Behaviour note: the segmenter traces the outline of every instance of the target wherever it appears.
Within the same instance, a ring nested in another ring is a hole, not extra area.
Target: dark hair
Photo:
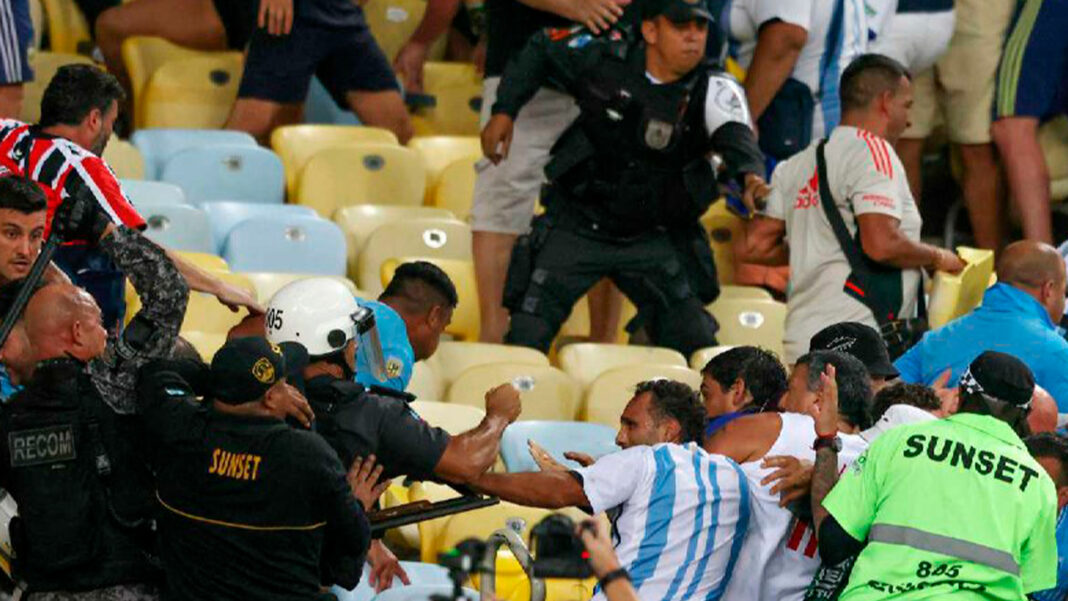
[[[171,354],[171,358],[177,360],[184,360],[198,363],[205,364],[203,358],[195,347],[190,341],[180,336],[176,338]]]
[[[920,384],[899,382],[885,387],[874,395],[871,412],[873,420],[877,421],[883,416],[888,408],[893,405],[907,405],[928,411],[933,411],[941,409],[941,401],[932,389]]]
[[[25,176],[17,175],[0,176],[0,209],[13,210],[26,215],[47,210],[47,200],[44,192],[38,184]]]
[[[839,92],[842,112],[867,108],[876,97],[887,91],[896,93],[901,77],[911,78],[907,69],[899,62],[885,55],[870,53],[855,58],[847,67],[841,77]]]
[[[838,388],[839,411],[842,418],[848,423],[863,430],[871,427],[873,423],[871,412],[872,393],[870,376],[863,363],[851,355],[837,351],[813,351],[799,358],[796,366],[808,365],[807,387],[811,391],[818,391],[821,385],[820,377],[828,363],[836,368],[836,381]]]
[[[103,113],[107,112],[113,102],[122,102],[125,98],[125,92],[115,77],[102,69],[91,65],[81,64],[73,64],[60,67],[46,88],[42,97],[39,126],[48,127],[59,124],[74,126],[80,124],[93,109],[99,109]]]
[[[788,388],[787,375],[785,369],[775,355],[768,351],[754,346],[739,346],[723,352],[709,360],[702,370],[702,374],[709,376],[725,390],[739,380],[743,382],[753,398],[752,404],[744,408],[755,407],[761,411],[776,410],[779,401]]]
[[[448,274],[435,264],[425,261],[414,261],[399,265],[392,279],[380,296],[379,301],[389,298],[398,301],[406,311],[418,314],[426,313],[434,306],[446,305],[455,308],[458,303],[458,297],[456,289]]]
[[[1060,472],[1054,480],[1058,487],[1068,486],[1068,439],[1061,435],[1051,432],[1045,432],[1028,436],[1024,441],[1030,454],[1036,458],[1043,457],[1057,459],[1061,464]]]
[[[701,441],[707,417],[705,408],[698,393],[684,383],[663,379],[640,382],[635,388],[635,396],[648,392],[651,394],[652,402],[651,406],[654,418],[658,419],[671,418],[680,424],[682,443]]]

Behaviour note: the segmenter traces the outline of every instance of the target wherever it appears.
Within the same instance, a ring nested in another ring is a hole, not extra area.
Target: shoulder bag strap
[[[860,249],[850,234],[831,193],[828,179],[824,148],[826,143],[826,139],[819,141],[816,152],[820,200],[825,215],[852,270],[857,273],[866,275],[870,273]]]

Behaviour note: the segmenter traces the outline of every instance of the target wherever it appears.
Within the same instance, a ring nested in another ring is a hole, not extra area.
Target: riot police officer
[[[545,171],[548,182],[542,200],[547,209],[513,250],[504,299],[512,317],[506,341],[546,350],[574,304],[598,279],[609,276],[639,309],[639,319],[655,343],[688,353],[715,344],[716,323],[702,306],[718,296],[718,284],[708,239],[697,220],[719,195],[715,163],[726,165],[721,177],[736,179],[745,187],[748,204],[766,192],[763,163],[751,126],[743,90],[729,75],[712,71],[703,61],[711,16],[700,0],[648,0],[640,24],[622,23],[596,36],[581,27],[545,30],[534,36],[503,77],[491,118],[482,134],[483,152],[495,163],[507,155],[515,115],[542,84],[549,83],[575,96],[582,111],[579,117],[557,142]]]

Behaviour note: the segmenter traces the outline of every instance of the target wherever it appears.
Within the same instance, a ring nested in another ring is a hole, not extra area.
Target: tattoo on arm
[[[811,490],[812,513],[815,531],[818,532],[824,519],[830,514],[822,505],[823,501],[837,482],[838,478],[837,462],[837,453],[829,448],[822,448],[817,452],[812,479]]]

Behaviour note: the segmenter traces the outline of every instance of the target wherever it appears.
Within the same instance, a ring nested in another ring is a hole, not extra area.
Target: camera
[[[560,514],[552,514],[541,521],[531,531],[531,546],[535,557],[533,569],[536,578],[586,579],[593,574],[589,561],[589,555],[583,543],[577,536],[574,522],[567,516]]]

